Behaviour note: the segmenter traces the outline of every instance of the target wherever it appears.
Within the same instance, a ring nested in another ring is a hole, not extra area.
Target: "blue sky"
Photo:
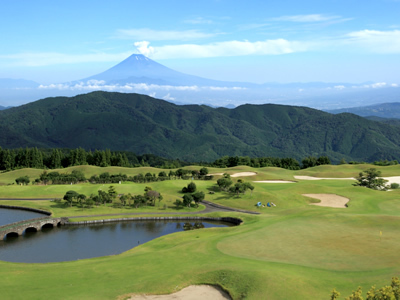
[[[80,79],[104,71],[134,53],[142,53],[162,64],[179,71],[212,79],[252,82],[309,82],[313,81],[361,83],[369,81],[400,85],[400,0],[296,1],[292,0],[268,1],[205,0],[201,1],[162,0],[132,1],[123,0],[107,1],[76,1],[18,0],[20,1],[1,1],[0,35],[1,39],[0,56],[0,78],[24,78],[47,84]]]

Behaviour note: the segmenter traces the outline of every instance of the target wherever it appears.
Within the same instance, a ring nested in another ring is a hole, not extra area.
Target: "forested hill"
[[[179,106],[143,95],[100,92],[93,92],[70,98],[64,97],[48,98],[21,106],[0,111],[0,146],[4,148],[33,147],[104,149],[131,151],[138,154],[150,153],[164,157],[182,159],[188,161],[211,161],[225,155],[294,157],[299,160],[309,155],[317,156],[328,155],[333,161],[343,159],[361,161],[373,161],[381,159],[400,159],[400,131],[394,127],[349,114],[334,115],[309,108],[267,104],[263,105],[245,105],[231,109],[192,105]]]

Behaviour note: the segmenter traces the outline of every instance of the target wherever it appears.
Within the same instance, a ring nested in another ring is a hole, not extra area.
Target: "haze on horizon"
[[[261,83],[270,82],[344,82],[355,83],[371,82],[399,85],[398,71],[400,66],[400,0],[356,1],[281,1],[277,3],[254,1],[207,0],[197,3],[179,0],[171,1],[97,1],[96,4],[74,0],[61,3],[47,0],[33,1],[8,1],[2,4],[1,33],[3,42],[0,51],[0,78],[20,78],[32,80],[42,84],[60,83],[87,77],[106,70],[134,53],[141,53],[166,66],[185,73],[218,80]]]

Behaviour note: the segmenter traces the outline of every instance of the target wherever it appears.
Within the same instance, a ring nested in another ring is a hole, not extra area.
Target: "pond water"
[[[205,221],[200,223],[197,221],[182,222],[176,221],[134,221],[96,225],[78,225],[64,226],[53,228],[45,228],[37,232],[27,232],[18,237],[8,237],[4,240],[0,240],[0,260],[12,262],[39,263],[69,261],[111,255],[119,254],[158,237],[168,234],[189,229],[200,228],[220,227],[233,226],[229,223]]]
[[[16,209],[12,209],[0,208],[0,226],[6,225],[12,223],[29,219],[37,218],[41,217],[45,217],[46,215],[40,213],[22,210]]]

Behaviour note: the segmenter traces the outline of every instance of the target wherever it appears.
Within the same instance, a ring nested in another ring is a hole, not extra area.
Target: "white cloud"
[[[345,86],[341,85],[337,85],[339,86],[334,86],[334,88],[338,90],[342,90],[345,89]]]
[[[327,16],[319,14],[310,14],[306,15],[301,15],[283,16],[271,19],[274,21],[279,21],[298,22],[304,23],[307,22],[318,22],[329,21],[337,19],[341,19],[341,17],[337,16]]]
[[[150,43],[146,41],[143,41],[139,42],[135,42],[134,45],[139,52],[147,57],[151,57],[152,56],[154,52],[154,48],[150,46],[149,48],[149,45]]]
[[[362,47],[368,51],[373,52],[386,54],[395,53],[400,53],[400,30],[385,31],[369,30],[362,30],[360,31],[352,32],[346,35],[347,43],[352,43]]]
[[[393,83],[392,82],[391,87],[399,87],[399,85],[395,83]]]
[[[163,97],[164,100],[171,101],[175,100],[175,98],[170,96],[170,93],[169,93]]]
[[[376,83],[369,85],[373,88],[381,88],[386,86],[388,84],[384,82],[379,82],[381,83]]]
[[[352,88],[382,88],[387,86],[387,83],[385,82],[380,82],[376,83],[368,84],[356,86],[352,86]],[[391,86],[394,87],[393,83]]]
[[[48,90],[52,89],[63,90],[74,90],[91,91],[96,90],[117,91],[140,92],[148,92],[149,96],[155,97],[157,91],[189,91],[194,92],[210,90],[215,91],[224,91],[231,90],[235,91],[240,90],[246,90],[246,88],[240,87],[227,87],[199,86],[194,85],[192,86],[179,86],[163,85],[140,83],[129,83],[124,85],[114,84],[107,84],[102,80],[90,80],[86,82],[80,82],[73,84],[58,84],[40,85],[38,89],[44,89]]]
[[[176,40],[183,40],[198,39],[207,38],[215,36],[215,34],[208,33],[204,33],[200,31],[196,30],[185,30],[181,31],[165,30],[155,30],[147,28],[142,28],[138,29],[119,29],[116,34],[116,38],[122,39],[145,40],[157,41]]]
[[[158,59],[185,58],[198,58],[221,57],[235,56],[256,55],[276,55],[307,51],[310,43],[294,41],[290,41],[283,39],[276,39],[274,40],[258,41],[254,42],[246,41],[229,41],[206,44],[201,45],[195,44],[168,45],[157,47],[149,47],[149,43],[145,41],[140,42],[140,51],[143,53],[151,53],[151,58]]]
[[[240,87],[217,87],[212,86],[208,87],[205,87],[213,91],[219,91],[236,90],[245,90],[248,88]]]

